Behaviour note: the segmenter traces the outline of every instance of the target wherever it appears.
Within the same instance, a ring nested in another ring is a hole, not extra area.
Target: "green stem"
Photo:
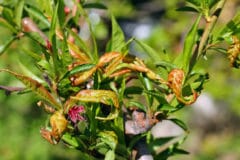
[[[222,8],[223,8],[226,1],[227,0],[220,0],[217,5],[213,14],[211,17],[206,17],[206,26],[203,33],[202,37],[199,44],[198,50],[197,54],[198,52],[198,58],[201,55],[204,49],[204,47],[208,39],[209,35],[213,29],[222,10]]]

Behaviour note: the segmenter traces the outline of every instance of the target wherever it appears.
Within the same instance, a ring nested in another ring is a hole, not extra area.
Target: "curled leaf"
[[[73,99],[78,100],[82,102],[86,102],[101,103],[108,105],[113,105],[117,108],[119,108],[119,103],[118,98],[115,92],[108,90],[82,90],[76,96],[70,97]]]
[[[192,97],[190,100],[189,97],[185,97],[182,95],[182,91],[185,75],[183,70],[181,69],[174,69],[169,73],[168,78],[168,84],[169,86],[172,90],[176,97],[178,101],[187,105],[194,103],[196,101],[197,97],[198,96],[196,92],[192,89]]]
[[[228,49],[227,52],[229,54],[228,57],[230,61],[232,67],[239,68],[240,66],[239,59],[238,57],[240,53],[240,41],[236,36],[232,36],[232,40],[233,42]]]
[[[54,113],[50,118],[51,131],[49,131],[45,129],[41,129],[41,131],[40,131],[43,138],[44,138],[52,144],[56,144],[60,141],[61,137],[65,131],[66,131],[68,122],[62,112],[62,110],[61,110],[54,112]]]

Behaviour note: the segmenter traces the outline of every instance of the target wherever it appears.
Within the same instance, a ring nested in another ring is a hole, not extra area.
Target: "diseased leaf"
[[[119,108],[119,103],[117,95],[113,91],[107,90],[81,90],[76,96],[70,97],[73,99],[78,100],[82,102],[86,102],[101,103],[108,105],[113,105],[117,108]]]
[[[116,119],[119,115],[119,110],[118,109],[114,109],[114,111],[110,113],[107,117],[103,117],[97,116],[95,117],[96,119],[105,121],[112,120]]]
[[[67,30],[71,35],[72,36],[73,36],[75,40],[77,45],[78,45],[80,49],[84,54],[85,52],[87,56],[90,57],[91,60],[93,60],[93,58],[88,46],[86,44],[81,38],[82,37],[78,36],[78,34],[74,32],[70,29],[67,29]]]
[[[82,52],[78,47],[78,46],[73,43],[69,42],[68,41],[68,45],[70,53],[73,57],[77,59],[83,63],[89,63],[90,61],[89,57],[87,57],[89,56],[85,54],[87,53]]]
[[[42,84],[35,80],[29,77],[27,77],[6,69],[0,69],[0,72],[6,72],[11,74],[21,81],[26,87],[30,89],[35,93],[46,101],[50,103],[54,107],[59,109],[60,107],[61,109],[61,106],[54,98],[50,93]]]
[[[79,85],[87,81],[95,72],[97,68],[96,66],[94,67],[93,67],[88,70],[83,72],[79,75],[78,75],[75,77],[74,77],[71,79],[72,83],[74,86]]]

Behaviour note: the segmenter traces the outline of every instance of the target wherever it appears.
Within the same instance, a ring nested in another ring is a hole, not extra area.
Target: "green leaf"
[[[12,37],[5,42],[5,43],[0,45],[0,55],[2,55],[6,50],[6,49],[10,48],[9,47],[13,42],[13,41],[17,39],[15,36],[13,37]]]
[[[179,126],[184,130],[187,131],[188,129],[187,125],[182,121],[178,119],[172,118],[173,119],[168,119],[170,120],[177,124]]]
[[[107,9],[107,8],[104,4],[100,3],[96,3],[98,2],[94,3],[84,3],[83,8],[90,8],[103,9]]]
[[[101,142],[103,142],[108,145],[111,150],[115,150],[117,146],[118,141],[117,134],[116,136],[115,132],[111,131],[103,131],[99,133],[98,132],[98,137]]]
[[[152,106],[153,100],[153,96],[152,95],[145,92],[145,91],[149,91],[153,90],[153,86],[152,82],[149,78],[145,77],[141,74],[141,75],[138,76],[141,82],[144,87],[144,91],[146,94],[146,95],[148,102],[148,106]]]
[[[63,26],[65,22],[65,19],[66,15],[65,17],[66,13],[65,15],[64,10],[65,5],[63,0],[58,0],[58,5],[59,3],[57,10],[58,8],[58,18],[60,26],[60,27],[64,27]]]
[[[24,4],[24,0],[22,0],[18,1],[18,4],[16,6],[15,11],[15,15],[14,13],[15,17],[14,19],[15,21],[15,22],[19,28],[21,25],[21,21],[23,10]]]
[[[191,12],[199,12],[198,8],[197,8],[190,6],[183,6],[185,7],[178,8],[177,11]]]
[[[24,10],[25,10],[31,15],[39,20],[48,27],[50,27],[50,22],[48,20],[41,11],[37,8],[33,6],[24,6]]]
[[[208,0],[209,2],[209,7],[210,9],[220,1],[221,0]]]
[[[69,76],[73,75],[77,73],[82,72],[89,70],[94,67],[95,67],[95,64],[81,64],[83,65],[79,65],[75,67],[70,71],[69,72]]]
[[[23,52],[28,55],[31,56],[34,60],[39,61],[42,59],[41,55],[38,54],[28,49],[24,48],[23,47]]]
[[[130,86],[126,88],[124,92],[124,95],[127,96],[130,94],[141,94],[143,92],[143,88],[138,86]]]
[[[187,151],[182,149],[176,148],[174,148],[173,152],[175,156],[177,154],[184,155],[182,154],[187,155],[190,153]]]
[[[62,108],[61,107],[61,106],[50,93],[42,84],[35,80],[29,77],[24,76],[11,71],[6,69],[0,69],[0,72],[6,72],[11,74],[21,81],[26,87],[30,89],[34,92],[40,97],[44,100],[48,102],[54,107],[58,109]]]
[[[187,2],[192,4],[196,6],[200,6],[201,4],[201,0],[186,0]]]
[[[14,25],[13,25],[1,17],[0,18],[0,26],[4,27],[5,28],[10,29],[13,33],[17,33],[17,31],[14,27]]]
[[[159,107],[161,111],[173,112],[177,109],[169,104],[165,104],[167,103],[164,104],[160,106],[162,107]]]
[[[62,137],[62,140],[72,147],[76,148],[80,146],[79,145],[77,138],[73,136],[69,133],[65,133]]]
[[[25,32],[24,35],[30,38],[41,45],[41,47],[46,48],[46,42],[44,38],[43,40],[43,37],[37,32]]]
[[[13,26],[16,25],[13,20],[14,20],[14,16],[13,12],[10,8],[4,7],[1,13],[1,15],[7,22]]]
[[[130,101],[126,104],[128,108],[129,107],[134,107],[132,106],[136,107],[141,110],[145,112],[147,112],[147,110],[146,106],[145,106],[141,103],[137,101]]]
[[[113,150],[109,150],[106,154],[104,160],[115,160],[115,154]]]
[[[157,63],[165,59],[167,57],[161,52],[157,52],[151,47],[147,44],[143,42],[136,39],[135,38],[135,42],[144,50],[146,54],[153,62],[157,62]]]
[[[38,7],[41,8],[42,11],[43,9],[46,15],[47,16],[51,16],[53,14],[52,3],[54,1],[50,0],[36,0]]]
[[[49,34],[50,39],[52,46],[52,56],[54,68],[55,76],[55,78],[59,78],[58,77],[60,73],[61,67],[62,69],[60,58],[59,60],[57,45],[56,31],[58,20],[58,11],[59,3],[57,3],[54,9],[54,12],[52,17],[50,29]]]
[[[112,16],[112,35],[110,43],[110,51],[117,51],[121,52],[123,49],[125,45],[125,39],[124,34],[122,30],[118,24],[114,16]]]
[[[177,57],[176,61],[174,62],[179,68],[183,68],[186,73],[188,73],[190,63],[191,57],[192,59],[192,54],[194,46],[195,45],[198,31],[198,25],[201,19],[202,15],[199,15],[199,16],[196,20],[192,27],[188,33],[185,39],[184,44],[183,53]]]

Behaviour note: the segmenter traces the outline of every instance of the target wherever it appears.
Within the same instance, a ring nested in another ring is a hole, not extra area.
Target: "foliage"
[[[4,1],[1,5],[0,25],[11,32],[11,36],[0,47],[0,55],[4,53],[17,39],[22,43],[27,39],[37,46],[34,50],[24,48],[23,52],[33,60],[30,66],[36,66],[37,70],[26,67],[30,64],[21,63],[27,75],[23,75],[9,69],[0,69],[0,72],[9,73],[21,81],[26,87],[19,87],[1,86],[7,93],[16,92],[24,93],[32,91],[40,98],[38,104],[50,115],[48,119],[49,123],[40,130],[42,137],[52,144],[56,144],[61,141],[69,147],[78,150],[85,159],[135,159],[141,152],[137,146],[143,142],[151,155],[156,159],[164,159],[177,154],[187,154],[184,150],[180,149],[180,145],[186,137],[189,128],[179,119],[170,118],[172,114],[195,102],[208,78],[207,73],[200,72],[195,65],[212,49],[227,55],[233,67],[239,68],[239,57],[240,49],[239,34],[240,30],[239,15],[228,23],[219,33],[212,32],[226,0],[207,0],[201,1],[187,0],[187,5],[178,11],[192,11],[197,13],[196,19],[185,38],[182,52],[176,57],[170,54],[155,50],[143,42],[134,38],[126,40],[124,35],[114,16],[111,16],[112,28],[111,38],[102,54],[96,39],[93,26],[89,16],[89,9],[106,9],[105,4],[80,1],[72,1],[68,3],[62,0],[57,1],[49,0],[45,1],[39,0],[34,3],[30,1],[18,0],[20,1]],[[152,126],[167,119],[184,130],[183,134],[175,136],[168,134],[163,137],[157,137],[152,134]],[[130,54],[129,47],[130,43],[136,43],[144,52],[148,58],[144,60]],[[77,34],[87,25],[91,38],[85,39]],[[205,20],[205,26],[200,27],[201,20]],[[227,43],[229,47],[222,48],[222,43]],[[138,154],[134,154],[135,149]]]

